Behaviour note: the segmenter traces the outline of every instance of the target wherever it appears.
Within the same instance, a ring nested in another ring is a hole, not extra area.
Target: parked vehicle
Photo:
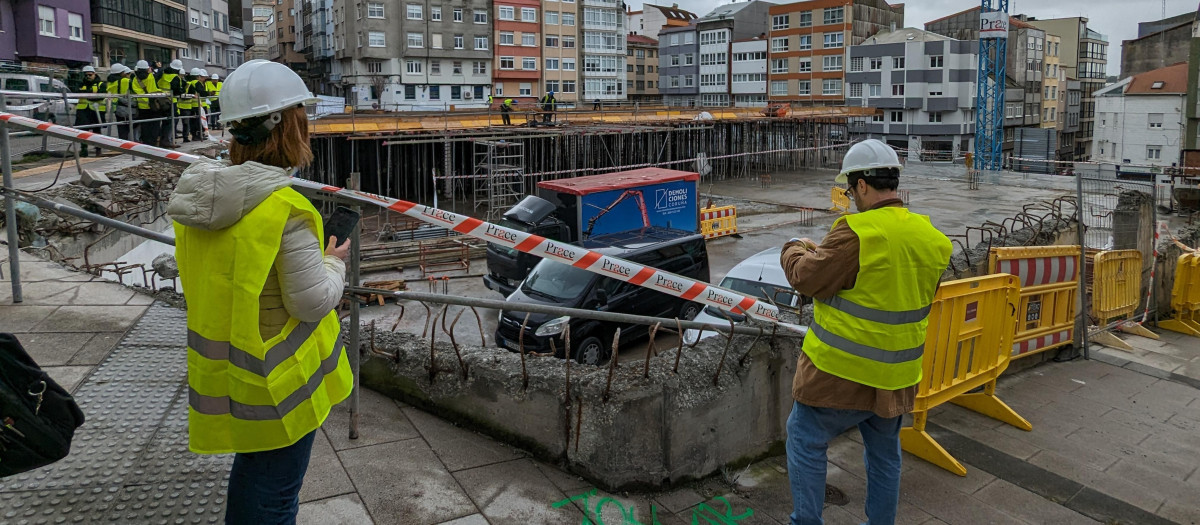
[[[69,111],[70,107],[77,103],[77,99],[65,99],[60,95],[69,91],[65,83],[60,80],[45,76],[19,73],[0,73],[0,81],[4,90],[40,93],[44,93],[48,97],[6,97],[6,104],[10,106],[18,106],[39,105],[33,110],[15,110],[14,113],[50,122],[68,122]]]
[[[800,308],[803,299],[793,290],[779,261],[782,247],[773,247],[759,252],[734,266],[718,285],[724,288],[766,300],[784,308]],[[735,324],[745,321],[745,316],[720,309],[713,306],[707,306],[692,320],[722,326],[728,326],[731,319]],[[684,341],[690,345],[700,339],[718,335],[716,331],[688,329],[684,334]]]
[[[595,236],[655,226],[693,232],[700,232],[698,187],[699,173],[645,167],[643,169],[539,182],[536,196],[528,196],[505,214],[501,224],[511,228],[570,243],[577,243]],[[498,245],[489,245],[487,256],[489,272],[484,278],[486,287],[508,296],[538,260]]]
[[[547,259],[540,261],[507,299],[508,304],[528,303],[650,316],[691,319],[701,310],[700,304]],[[665,228],[652,227],[644,229],[597,236],[582,243],[586,248],[697,280],[707,281],[709,277],[709,261],[704,237],[696,233]],[[561,337],[565,327],[570,326],[572,348],[570,357],[581,363],[596,365],[605,363],[611,358],[613,333],[620,326],[620,344],[625,344],[648,334],[647,325],[619,325],[586,319],[530,313],[525,328],[523,347],[526,352],[547,353],[551,351],[550,339],[557,338],[554,349],[557,357],[566,357]],[[516,352],[521,347],[520,333],[527,313],[507,309],[501,311],[495,336],[498,345]]]

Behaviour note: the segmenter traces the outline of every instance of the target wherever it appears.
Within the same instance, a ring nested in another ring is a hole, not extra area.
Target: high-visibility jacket
[[[198,107],[197,101],[194,97],[198,92],[197,87],[198,81],[196,80],[184,81],[184,96],[179,98],[178,109],[194,109]]]
[[[120,77],[115,80],[107,83],[106,89],[109,94],[116,94],[123,95],[131,93],[131,78]],[[110,108],[114,108],[121,105],[127,105],[127,101],[123,99],[113,99],[110,103]]]
[[[94,111],[99,111],[102,103],[105,99],[93,98],[80,98],[76,106],[76,110],[85,110],[90,109]],[[99,93],[107,91],[102,81],[97,80],[90,83],[86,83],[80,86],[80,92],[85,93]]]
[[[206,109],[210,107],[210,101],[212,92],[214,87],[210,81],[207,80],[202,83],[198,82],[198,90],[202,90],[204,95],[200,100],[202,106]]]
[[[352,374],[340,336],[340,324],[333,310],[317,323],[289,319],[280,334],[264,342],[259,330],[260,296],[281,245],[285,223],[292,214],[308,215],[319,239],[324,239],[321,216],[309,201],[290,187],[277,190],[229,228],[213,231],[176,224],[176,255],[183,287],[188,290],[189,449],[197,453],[243,453],[278,449],[290,445],[322,425],[333,406],[348,397],[352,387]]]
[[[129,79],[133,94],[146,94],[157,93],[161,91],[157,84],[157,79],[150,75],[145,79],[138,79],[135,75]],[[137,98],[135,97],[137,108],[141,110],[150,110],[150,105],[149,98]]]
[[[947,237],[932,226],[927,216],[913,213],[901,207],[885,207],[841,217],[835,224],[844,220],[859,238],[859,271],[853,288],[841,291],[830,300],[814,300],[814,320],[801,348],[818,369],[851,381],[886,390],[895,390],[915,385],[920,381],[929,311],[941,276],[947,267],[953,247]]]
[[[216,100],[220,93],[221,83],[215,83],[210,80],[205,82],[204,86],[209,96],[205,100],[205,107],[209,107],[210,103]]]
[[[158,86],[160,91],[165,92],[172,92],[172,84],[179,75],[176,73],[163,73],[158,79]],[[171,102],[178,104],[178,97],[173,97]]]

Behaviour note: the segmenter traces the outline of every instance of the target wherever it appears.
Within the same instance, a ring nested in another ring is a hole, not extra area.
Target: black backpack
[[[84,415],[71,395],[41,370],[12,334],[0,332],[0,478],[40,467],[62,459],[68,455],[74,432],[84,421]]]

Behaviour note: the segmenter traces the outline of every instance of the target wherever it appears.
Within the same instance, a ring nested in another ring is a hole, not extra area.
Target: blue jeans
[[[260,525],[295,524],[299,504],[299,494],[308,466],[315,435],[315,430],[299,440],[294,444],[280,449],[253,453],[237,453],[230,474],[225,521],[226,525],[239,525],[243,524]]]
[[[882,418],[869,411],[818,408],[795,402],[787,423],[787,439],[786,446],[789,478],[794,508],[791,518],[792,525],[822,525],[827,463],[827,448],[830,441],[849,428],[858,426],[864,445],[864,460],[868,477],[865,510],[870,525],[890,525],[895,521],[899,499],[899,485],[901,469],[901,452],[899,438],[902,417]]]

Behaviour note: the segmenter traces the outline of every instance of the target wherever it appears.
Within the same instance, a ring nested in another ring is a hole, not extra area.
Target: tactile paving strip
[[[156,302],[149,308],[138,323],[134,326],[123,340],[121,344],[136,345],[186,346],[187,323],[186,316],[186,311],[166,306],[161,303]]]
[[[226,480],[233,461],[233,455],[201,455],[190,452],[188,448],[188,435],[185,428],[161,428],[148,445],[138,463],[131,472],[132,478],[142,483],[162,483],[174,481],[193,481]]]
[[[178,385],[185,380],[187,361],[186,347],[180,345],[172,346],[156,346],[124,345],[119,353],[115,353],[105,360],[101,364],[89,379],[89,383],[101,384],[118,382],[133,383],[162,382]]]
[[[28,524],[87,523],[95,523],[118,497],[121,490],[119,486],[94,487],[14,492],[0,492],[0,523],[19,525]]]
[[[108,508],[101,521],[111,523],[218,523],[223,521],[225,505],[225,495],[229,484],[224,480],[203,481],[177,481],[124,487],[117,495],[115,500]]]

